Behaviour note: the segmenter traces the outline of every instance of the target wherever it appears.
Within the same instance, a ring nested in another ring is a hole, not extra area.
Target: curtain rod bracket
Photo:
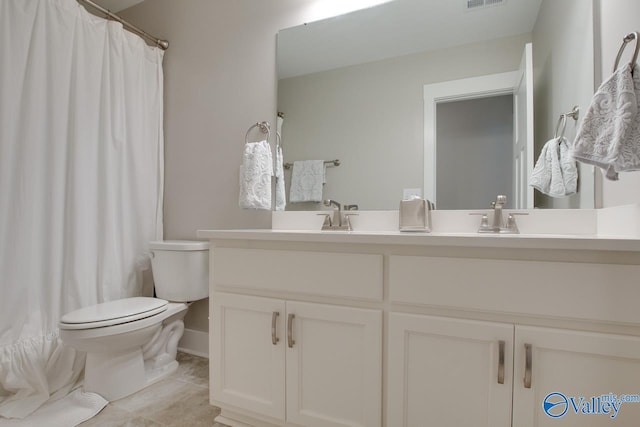
[[[125,28],[142,37],[155,43],[155,45],[164,50],[167,50],[169,46],[169,42],[166,40],[159,39],[156,37],[152,36],[144,31],[126,21],[119,16],[107,9],[95,3],[91,0],[77,0],[78,2],[83,3],[99,11],[104,14],[109,18],[117,21],[122,24]]]

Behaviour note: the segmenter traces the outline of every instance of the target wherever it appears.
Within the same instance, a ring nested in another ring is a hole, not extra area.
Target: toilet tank
[[[149,246],[151,253],[152,270],[157,298],[175,302],[187,302],[207,298],[209,293],[208,281],[209,265],[209,242],[197,241],[179,241],[158,241],[150,242]]]

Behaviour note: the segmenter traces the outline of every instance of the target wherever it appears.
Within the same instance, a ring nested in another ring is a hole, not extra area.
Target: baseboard
[[[182,337],[178,344],[178,350],[182,352],[192,354],[200,357],[209,358],[209,346],[208,341],[209,337],[207,332],[189,329],[185,329]]]

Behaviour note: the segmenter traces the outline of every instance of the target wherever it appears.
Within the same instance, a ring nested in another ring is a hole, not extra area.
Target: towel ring
[[[635,48],[633,56],[630,64],[632,68],[637,61],[640,49],[640,37],[638,32],[633,32],[626,35],[623,39],[623,43],[619,50],[614,64],[613,71],[615,72],[618,68],[619,62],[626,47],[628,43],[635,39]]]
[[[565,114],[561,114],[556,126],[554,137],[554,139],[564,138],[564,136],[566,129],[567,117]],[[562,130],[559,136],[559,133],[560,126],[562,126]]]
[[[579,107],[575,105],[571,112],[561,114],[557,123],[554,136],[554,139],[563,138],[565,134],[567,122],[567,118],[570,117],[577,121],[579,113]],[[559,130],[562,125],[562,130],[559,135]]]
[[[267,134],[267,140],[271,139],[270,138],[270,126],[268,122],[264,121],[260,122],[258,122],[251,126],[247,131],[245,137],[245,144],[249,143],[249,135],[252,129],[258,127],[263,134]]]

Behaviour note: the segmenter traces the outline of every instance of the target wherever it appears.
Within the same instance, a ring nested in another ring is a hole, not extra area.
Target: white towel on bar
[[[577,189],[577,179],[578,175],[575,160],[570,156],[566,138],[554,138],[546,143],[542,149],[528,183],[542,193],[554,197],[565,197],[576,193]]]
[[[276,148],[276,156],[275,177],[276,181],[275,190],[275,211],[281,211],[285,210],[286,204],[286,199],[285,182],[283,166],[283,157],[282,148],[279,144]]]
[[[321,202],[323,199],[323,186],[325,182],[326,168],[323,160],[306,160],[304,161],[294,161],[291,180],[290,193],[289,201],[292,203],[297,202]]]
[[[599,87],[594,96],[578,131],[571,155],[578,161],[600,167],[605,171],[606,178],[610,180],[618,180],[618,172],[640,169],[640,126],[638,112],[640,97],[640,70],[636,69],[633,74],[631,65],[627,64],[617,70]]]
[[[242,163],[240,167],[240,184],[239,205],[241,208],[254,209],[263,209],[270,210],[272,201],[271,186],[271,178],[273,174],[273,163],[270,144],[265,140],[258,142],[245,143]]]

